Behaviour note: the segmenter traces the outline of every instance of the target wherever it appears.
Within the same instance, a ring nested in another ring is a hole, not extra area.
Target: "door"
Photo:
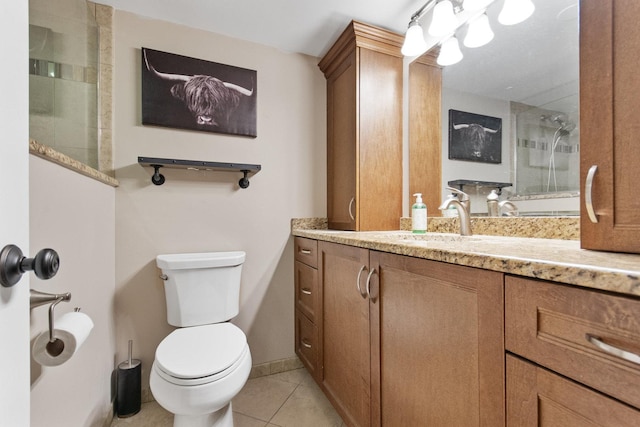
[[[636,115],[640,108],[640,82],[637,77],[637,58],[629,52],[637,52],[640,48],[640,27],[636,24],[640,13],[640,3],[636,0],[582,0],[580,7],[581,29],[589,28],[580,32],[580,67],[581,195],[581,246],[587,249],[640,253],[640,199],[637,194],[637,171],[640,154],[637,144],[637,136],[640,129]]]
[[[378,405],[382,426],[480,426],[491,427],[504,426],[504,334],[503,277],[500,273],[370,250],[370,269],[375,272],[371,281],[371,294],[376,297],[378,307],[372,307],[371,312],[372,333],[372,379],[373,401],[374,415]]]
[[[4,41],[0,49],[3,65],[0,69],[0,81],[2,85],[2,99],[0,103],[0,249],[7,244],[17,244],[24,253],[28,253],[28,226],[29,220],[28,191],[28,76],[26,67],[28,54],[28,1],[2,1],[0,5],[0,39]],[[0,340],[2,347],[0,354],[0,424],[8,426],[29,427],[29,395],[30,391],[29,370],[29,277],[25,274],[18,284],[10,288],[0,287]]]
[[[366,296],[365,280],[368,274],[368,250],[355,247],[323,242],[319,242],[319,277],[322,288],[322,319],[320,336],[321,348],[321,385],[327,395],[347,424],[351,426],[369,426],[371,422],[370,405],[370,352],[369,329],[369,300]]]

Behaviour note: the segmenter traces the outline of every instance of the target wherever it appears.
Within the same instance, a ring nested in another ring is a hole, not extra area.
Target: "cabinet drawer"
[[[295,317],[295,329],[296,353],[314,378],[317,380],[318,370],[318,328],[298,310],[296,310]]]
[[[589,337],[595,337],[607,345],[622,349],[636,355],[640,355],[640,300],[629,297],[617,296],[594,291],[541,281],[507,276],[505,290],[505,348],[510,351],[634,406],[640,409],[640,365],[624,359],[598,347]]]
[[[315,268],[317,268],[317,249],[318,245],[316,240],[299,237],[296,237],[294,241],[295,253],[295,258],[296,260]]]
[[[506,388],[507,398],[507,427],[584,426],[594,426],[629,427],[640,425],[640,412],[622,403],[526,361],[507,354],[506,360],[507,378]]]
[[[296,308],[302,311],[309,319],[312,323],[316,322],[316,315],[319,299],[318,278],[318,273],[317,269],[311,267],[299,261],[295,261],[295,275],[294,279],[295,283],[295,292]]]

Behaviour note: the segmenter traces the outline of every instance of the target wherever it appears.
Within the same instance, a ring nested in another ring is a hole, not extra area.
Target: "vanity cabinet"
[[[322,292],[320,334],[321,386],[348,426],[472,425],[494,427],[504,424],[504,371],[503,274],[325,242],[319,242],[319,275]]]
[[[640,253],[640,198],[637,193],[637,170],[640,158],[637,140],[640,129],[638,125],[637,115],[640,110],[640,81],[637,77],[637,57],[632,53],[640,51],[640,28],[636,22],[640,12],[640,3],[636,0],[582,0],[580,6],[580,27],[585,30],[580,32],[580,74],[581,192],[581,243],[583,248],[610,251]]]
[[[640,300],[543,281],[507,276],[505,282],[505,347],[512,355],[507,356],[507,426],[585,425],[589,419],[594,425],[611,426],[640,426],[640,331]],[[635,356],[636,363],[620,357],[617,348]]]
[[[295,304],[295,351],[304,365],[313,377],[318,381],[319,367],[319,333],[317,323],[317,316],[320,311],[320,291],[318,279],[317,261],[318,257],[318,242],[315,240],[296,237],[294,241],[295,260],[294,266]]]
[[[400,51],[404,36],[353,20],[320,62],[319,66],[327,80],[327,212],[330,229],[369,231],[397,229],[399,219],[402,215],[402,92],[403,58]]]

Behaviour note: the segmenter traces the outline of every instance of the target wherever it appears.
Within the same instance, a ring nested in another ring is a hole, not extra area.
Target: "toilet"
[[[167,410],[174,414],[174,427],[233,427],[231,402],[247,381],[252,365],[252,359],[245,335],[239,328],[228,321],[238,314],[241,270],[246,255],[243,251],[228,252],[193,253],[158,255],[156,259],[157,266],[163,271],[161,277],[164,281],[168,323],[178,328],[163,339],[157,348],[150,375],[150,387],[156,401]]]

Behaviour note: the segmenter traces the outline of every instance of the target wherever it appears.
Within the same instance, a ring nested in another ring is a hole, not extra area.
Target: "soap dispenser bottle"
[[[487,204],[488,216],[491,217],[498,217],[499,215],[499,196],[496,190],[494,188],[487,197]]]
[[[412,206],[412,212],[411,216],[412,220],[412,232],[418,234],[422,234],[426,233],[427,229],[427,206],[422,202],[422,193],[415,193],[416,201]]]

